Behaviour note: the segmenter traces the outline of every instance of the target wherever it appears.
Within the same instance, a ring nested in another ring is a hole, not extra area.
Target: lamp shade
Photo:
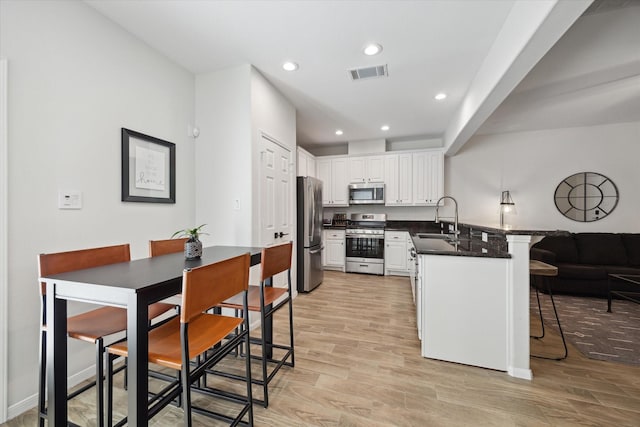
[[[510,191],[502,191],[500,205],[500,226],[503,227],[505,226],[504,218],[504,214],[517,214],[514,202],[510,194]]]

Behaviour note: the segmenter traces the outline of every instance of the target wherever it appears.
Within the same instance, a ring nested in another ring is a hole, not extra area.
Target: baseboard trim
[[[528,380],[532,380],[533,377],[531,369],[526,369],[511,367],[509,367],[507,371],[508,375],[512,376],[513,377]]]
[[[38,394],[36,393],[15,404],[8,407],[8,420],[10,420],[33,408],[37,407],[38,403]],[[70,389],[87,380],[92,379],[95,375],[95,364],[73,375],[68,378],[68,383]]]

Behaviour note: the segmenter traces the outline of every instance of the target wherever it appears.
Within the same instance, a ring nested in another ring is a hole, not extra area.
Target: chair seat
[[[273,303],[288,292],[287,288],[283,288],[266,286],[264,288],[264,302],[265,306]],[[248,293],[248,309],[251,311],[260,311],[260,286],[250,285]],[[222,307],[237,309],[242,309],[243,306],[242,295],[237,295],[226,300],[219,305]]]
[[[100,338],[121,332],[127,329],[127,310],[116,307],[101,307],[96,309],[68,318],[67,324],[68,334],[69,337],[87,342],[94,343]],[[156,303],[149,306],[148,319],[151,320],[160,315],[173,309],[174,305],[162,303]]]
[[[204,352],[214,345],[222,341],[228,334],[232,332],[243,322],[242,318],[208,314],[203,314],[189,323],[189,355],[191,359]],[[149,332],[149,362],[180,371],[182,366],[180,332],[180,321],[177,317]],[[112,345],[108,349],[109,353],[125,357],[128,353],[127,341],[123,341]]]

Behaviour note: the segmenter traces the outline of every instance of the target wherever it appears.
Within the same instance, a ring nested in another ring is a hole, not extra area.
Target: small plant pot
[[[184,252],[186,260],[191,260],[200,259],[202,254],[202,242],[197,239],[191,239],[185,242],[185,247]]]

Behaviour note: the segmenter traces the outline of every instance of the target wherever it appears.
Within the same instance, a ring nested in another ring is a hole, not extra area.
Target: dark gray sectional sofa
[[[640,275],[640,234],[617,233],[573,233],[568,235],[558,236],[549,236],[532,246],[530,253],[530,257],[558,267],[558,277],[549,277],[551,286],[553,292],[568,294],[601,297],[607,297],[608,274],[635,274]],[[640,292],[640,287],[617,281],[614,288],[620,290]]]

